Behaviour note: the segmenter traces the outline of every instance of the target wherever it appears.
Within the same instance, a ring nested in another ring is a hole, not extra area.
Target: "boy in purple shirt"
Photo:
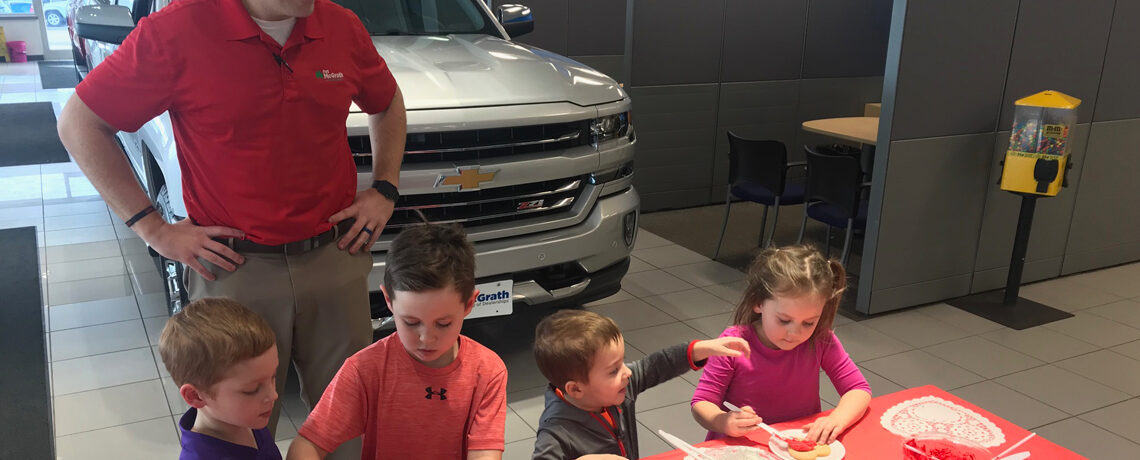
[[[274,333],[264,319],[232,300],[224,298],[204,298],[193,302],[169,319],[161,335],[159,349],[163,361],[185,402],[192,407],[180,418],[181,444],[180,460],[281,460],[281,455],[267,427],[277,395],[275,381],[278,360]]]
[[[725,330],[720,337],[741,337],[747,341],[753,353],[747,358],[710,357],[692,400],[692,413],[697,422],[709,431],[707,439],[743,435],[755,429],[758,422],[777,423],[814,414],[820,412],[819,389],[819,373],[822,368],[842,397],[834,411],[803,427],[806,439],[825,444],[832,442],[863,415],[871,399],[870,387],[831,329],[846,282],[843,266],[837,261],[825,259],[817,250],[805,246],[765,249],[752,263],[747,277],[750,281],[734,316],[734,325]],[[725,401],[740,407],[742,411],[725,411]]]

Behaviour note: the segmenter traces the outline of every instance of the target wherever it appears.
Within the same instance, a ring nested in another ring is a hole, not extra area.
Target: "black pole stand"
[[[1015,239],[1005,289],[985,292],[946,301],[950,305],[1014,329],[1020,330],[1071,317],[1072,314],[1018,296],[1035,208],[1038,195],[1030,194],[1020,194],[1022,199]]]
[[[1028,244],[1029,235],[1031,231],[1037,197],[1033,195],[1023,195],[1015,237],[1013,250],[1006,283],[1003,305],[1010,306],[1015,305],[1018,297]]]

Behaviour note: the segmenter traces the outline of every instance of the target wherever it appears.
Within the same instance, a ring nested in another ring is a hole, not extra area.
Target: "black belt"
[[[320,234],[306,239],[279,245],[265,245],[242,239],[234,238],[214,239],[240,253],[253,253],[300,254],[333,243],[348,232],[354,223],[354,219],[347,219],[336,224],[329,230]]]

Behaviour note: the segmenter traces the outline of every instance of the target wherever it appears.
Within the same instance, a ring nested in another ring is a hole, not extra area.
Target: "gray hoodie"
[[[545,395],[545,407],[539,422],[533,460],[559,460],[574,459],[587,454],[607,454],[623,455],[621,447],[625,449],[624,456],[631,459],[639,459],[635,407],[636,398],[642,392],[668,380],[679,376],[692,369],[688,352],[688,344],[679,344],[651,354],[636,362],[629,364],[632,374],[629,381],[625,399],[620,406],[612,406],[605,408],[617,425],[616,430],[611,430],[599,414],[587,412],[568,403],[555,393],[553,386],[548,386]]]

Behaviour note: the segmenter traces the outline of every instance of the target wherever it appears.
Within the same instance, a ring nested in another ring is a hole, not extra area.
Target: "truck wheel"
[[[188,302],[188,293],[185,286],[185,266],[180,262],[168,259],[159,254],[152,249],[151,254],[155,259],[159,273],[164,282],[164,291],[168,313],[172,315],[180,311]],[[158,194],[155,204],[156,210],[167,223],[174,223],[179,220],[170,208],[168,190],[164,184]]]

